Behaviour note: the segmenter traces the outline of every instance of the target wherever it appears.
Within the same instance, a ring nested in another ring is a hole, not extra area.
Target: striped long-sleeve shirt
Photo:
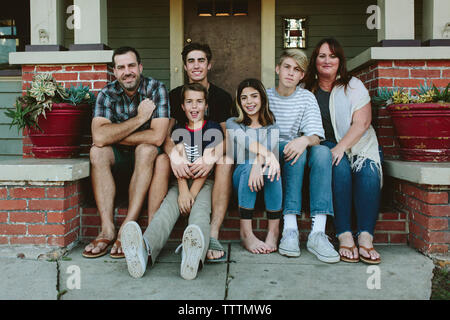
[[[280,141],[290,141],[303,135],[307,136],[316,135],[321,139],[325,137],[320,110],[315,96],[309,91],[298,86],[294,93],[287,97],[279,95],[275,88],[271,88],[266,91],[269,99],[269,108],[275,114],[276,122],[280,130]]]

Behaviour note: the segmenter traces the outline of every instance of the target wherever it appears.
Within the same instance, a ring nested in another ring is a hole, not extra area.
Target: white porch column
[[[383,43],[394,43],[398,45],[401,41],[408,40],[415,40],[414,25],[414,0],[378,0],[378,5],[381,12],[381,23],[380,28],[378,31],[378,41]]]
[[[450,41],[450,0],[423,0],[423,22],[422,39],[423,41],[448,39],[446,41]]]
[[[275,41],[275,0],[262,0],[261,3],[261,80],[267,89],[268,88],[275,87],[275,50],[276,46]]]
[[[170,89],[172,89],[183,84],[184,80],[183,79],[183,68],[184,64],[181,58],[181,52],[183,51],[184,41],[184,8],[183,10],[184,0],[170,0]]]
[[[79,14],[79,27],[77,24],[77,20],[74,24],[74,36],[75,48],[78,45],[93,45],[91,44],[100,45],[98,44],[105,45],[108,43],[107,18],[107,0],[74,0],[74,9],[75,21]]]
[[[30,0],[30,11],[31,41],[31,46],[54,46],[54,47],[63,45],[64,37],[64,14],[63,1],[57,0]]]

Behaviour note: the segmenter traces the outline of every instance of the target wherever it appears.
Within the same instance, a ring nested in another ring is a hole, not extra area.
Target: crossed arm
[[[169,118],[156,118],[152,120],[150,129],[137,132],[135,131],[150,119],[155,108],[154,104],[150,99],[146,99],[139,104],[137,116],[129,119],[121,123],[113,123],[108,119],[101,117],[94,117],[91,125],[93,144],[98,147],[102,147],[117,143],[125,145],[137,145],[145,143],[160,146],[164,141],[169,122]]]

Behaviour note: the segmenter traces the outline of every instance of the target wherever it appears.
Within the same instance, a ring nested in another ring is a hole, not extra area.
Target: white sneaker
[[[197,274],[202,255],[205,247],[204,238],[203,234],[201,230],[197,225],[191,224],[185,230],[183,234],[182,245],[182,260],[180,270],[181,277],[187,280],[195,279]]]
[[[128,268],[129,274],[135,278],[139,278],[143,276],[146,270],[147,263],[148,259],[148,252],[143,238],[141,228],[135,221],[131,221],[126,223],[122,230],[121,237],[122,248],[124,252]]]
[[[301,253],[300,251],[299,242],[299,233],[297,229],[293,229],[289,228],[290,229],[285,229],[282,234],[282,238],[280,241],[279,248],[278,250],[280,254],[285,256],[292,257],[299,257]]]
[[[336,263],[340,261],[340,257],[339,253],[335,250],[333,246],[329,241],[329,239],[324,232],[315,232],[308,235],[307,250],[316,256],[320,261],[328,263]]]

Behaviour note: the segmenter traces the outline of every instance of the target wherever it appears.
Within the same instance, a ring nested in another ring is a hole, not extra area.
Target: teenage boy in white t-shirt
[[[283,206],[284,228],[279,247],[279,253],[287,256],[296,257],[300,256],[299,237],[297,218],[301,213],[302,205],[302,189],[305,167],[309,167],[310,212],[313,222],[311,232],[308,237],[307,249],[323,262],[334,263],[340,260],[339,255],[329,241],[325,233],[325,229],[327,216],[333,216],[333,208],[331,182],[332,176],[332,161],[331,152],[319,144],[324,137],[324,131],[322,125],[320,110],[315,97],[311,92],[298,86],[299,82],[304,76],[308,64],[306,55],[299,49],[290,49],[283,52],[276,67],[276,71],[279,77],[278,87],[268,89],[269,107],[276,117],[276,122],[280,129],[280,164],[282,168],[283,193],[284,197]]]

